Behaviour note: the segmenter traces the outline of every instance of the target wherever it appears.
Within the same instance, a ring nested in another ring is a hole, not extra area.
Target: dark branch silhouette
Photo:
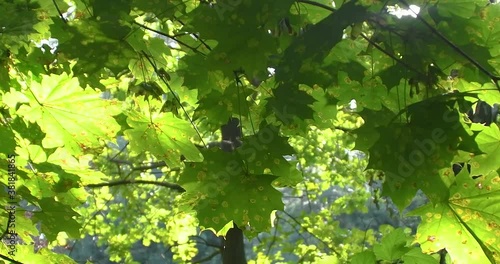
[[[122,185],[133,184],[149,184],[166,187],[173,190],[180,192],[185,192],[185,189],[180,186],[180,185],[172,183],[167,182],[163,182],[146,180],[136,180],[130,179],[132,180],[121,180],[117,181],[109,182],[94,184],[89,184],[84,187],[94,188],[105,187],[105,186],[109,187]]]

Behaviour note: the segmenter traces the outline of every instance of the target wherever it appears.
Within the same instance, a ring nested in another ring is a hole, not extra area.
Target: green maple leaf
[[[399,259],[411,249],[406,247],[408,242],[407,235],[405,234],[403,229],[399,228],[394,230],[390,233],[382,238],[380,244],[374,244],[373,250],[379,260],[380,259],[390,261],[394,261]]]
[[[0,10],[2,10],[2,16],[0,16],[0,23],[2,26],[2,41],[0,44],[0,52],[5,48],[11,49],[17,54],[18,49],[28,42],[29,36],[36,31],[34,27],[39,21],[35,9],[38,8],[38,3],[24,3],[9,1],[2,1],[0,4]]]
[[[377,260],[375,254],[372,252],[374,251],[364,251],[354,255],[351,260],[351,263],[354,264],[377,263]]]
[[[61,166],[48,162],[44,162],[39,164],[34,165],[37,170],[37,173],[45,174],[52,175],[54,182],[51,182],[51,188],[58,194],[62,194],[70,189],[79,187],[80,179],[79,175],[72,173],[66,171],[61,168]],[[32,178],[37,178],[36,176]]]
[[[266,109],[268,113],[274,113],[283,123],[288,123],[292,120],[286,120],[286,115],[298,117],[302,119],[314,119],[314,112],[311,106],[316,100],[312,96],[308,94],[304,91],[298,89],[298,85],[294,85],[289,83],[283,83],[273,90],[274,97],[269,98],[266,105]]]
[[[354,23],[361,22],[367,14],[365,8],[357,5],[353,2],[348,2],[339,9],[335,13],[331,14],[311,27],[296,39],[285,51],[283,59],[280,64],[279,68],[276,72],[276,80],[279,82],[283,81],[286,82],[292,81],[302,72],[308,68],[314,68],[313,64],[321,64],[324,58],[332,49],[336,45],[342,41],[342,36],[346,27]],[[304,61],[307,61],[310,66],[306,65]]]
[[[382,83],[379,77],[374,78],[370,77],[365,78],[362,83],[355,81],[350,79],[346,72],[340,71],[338,74],[338,81],[339,85],[335,88],[333,92],[340,101],[341,104],[345,104],[349,103],[352,99],[356,100],[358,109],[369,108],[375,110],[381,110],[382,99],[386,99],[387,95],[387,89]]]
[[[42,141],[43,148],[65,147],[74,155],[82,154],[84,150],[100,147],[103,140],[108,140],[114,138],[120,127],[112,116],[119,114],[120,110],[115,101],[101,99],[101,92],[90,89],[83,90],[79,85],[77,79],[65,74],[61,75],[48,75],[43,76],[41,83],[32,80],[29,86],[29,92],[25,95],[29,101],[29,105],[22,105],[17,112],[18,115],[22,116],[28,121],[37,123],[46,136]]]
[[[197,32],[206,39],[217,40],[217,46],[213,47],[207,57],[207,64],[211,70],[222,70],[227,77],[232,77],[233,71],[241,68],[251,77],[256,76],[265,71],[268,66],[269,55],[277,53],[277,43],[275,38],[267,32],[266,27],[270,23],[274,23],[288,14],[293,1],[289,0],[283,1],[275,1],[271,2],[263,0],[257,0],[253,1],[245,1],[239,2],[235,5],[219,2],[212,8],[201,5],[192,12],[191,21],[186,25],[186,29]],[[224,28],[223,32],[218,29]],[[252,53],[252,57],[247,55]]]
[[[460,146],[477,149],[473,134],[464,123],[458,111],[446,104],[455,105],[454,101],[446,102],[436,99],[412,105],[408,108],[409,124],[390,123],[375,129],[379,136],[375,144],[370,147],[369,168],[379,169],[385,171],[386,175],[384,194],[389,195],[401,210],[407,206],[418,189],[422,190],[432,202],[440,202],[447,198],[446,194],[441,190],[448,188],[452,182],[451,178],[454,174],[451,170],[451,164]]]
[[[480,1],[474,0],[476,1],[464,0],[448,0],[444,1],[440,1],[438,5],[439,9],[439,14],[445,17],[452,17],[456,16],[466,18],[470,18],[475,13],[476,7],[475,2],[480,3]]]
[[[494,263],[500,261],[500,243],[500,234],[499,230],[500,216],[500,178],[496,172],[473,179],[466,170],[462,170],[456,177],[456,182],[450,187],[448,195],[449,199],[441,203],[426,205],[413,211],[412,214],[422,216],[422,222],[417,231],[416,241],[420,244],[424,253],[435,252],[443,248],[447,250],[453,260],[459,260],[464,263]]]
[[[204,163],[189,163],[181,175],[178,183],[187,190],[183,197],[183,202],[193,207],[196,211],[200,224],[206,228],[212,228],[218,231],[222,229],[228,222],[232,221],[241,227],[250,225],[252,234],[266,230],[271,227],[271,213],[275,210],[283,210],[283,204],[281,200],[282,194],[270,184],[278,177],[271,175],[246,173],[243,162],[237,153],[226,153],[217,148],[202,150],[205,158]]]
[[[41,211],[35,212],[33,216],[33,222],[41,221],[42,232],[47,236],[48,241],[53,241],[56,239],[58,232],[65,232],[69,235],[74,238],[78,238],[80,235],[80,231],[81,225],[74,219],[79,215],[71,206],[61,203],[57,201],[52,198],[43,198],[37,202],[39,207],[41,208]]]
[[[293,43],[285,50],[283,57],[277,68],[275,77],[278,84],[277,88],[273,90],[274,97],[270,99],[266,107],[268,112],[282,112],[289,106],[294,106],[287,112],[302,119],[313,119],[313,110],[310,105],[314,103],[315,99],[303,91],[300,90],[298,84],[303,83],[307,76],[312,74],[317,75],[317,72],[321,72],[321,79],[331,79],[327,72],[319,70],[327,54],[329,54],[333,47],[342,41],[342,36],[346,27],[353,23],[362,21],[366,15],[366,10],[362,7],[354,4],[354,2],[348,2],[333,14],[328,16],[311,27],[301,35],[295,39]],[[308,86],[312,86],[315,82],[308,82]]]
[[[318,86],[314,86],[311,91],[311,95],[316,101],[312,104],[312,108],[314,111],[314,119],[318,128],[329,128],[332,126],[331,122],[336,118],[337,114],[337,104],[339,100],[332,95],[331,91],[326,91],[322,88]]]
[[[370,149],[370,154],[368,168],[378,169],[383,170],[386,176],[383,189],[384,195],[390,196],[394,203],[402,210],[410,203],[418,189],[417,186],[418,179],[417,179],[414,167],[405,160],[405,156],[401,154],[405,152],[408,143],[413,139],[410,129],[399,124],[394,124],[386,127],[382,127],[376,130],[379,137],[374,145]],[[420,170],[425,165],[419,167]],[[398,141],[395,143],[395,138]]]
[[[186,3],[182,1],[177,0],[165,2],[156,1],[152,1],[132,0],[131,6],[145,12],[154,13],[157,17],[162,18],[166,17],[169,18],[174,15],[176,11],[185,9]]]
[[[44,197],[53,197],[55,196],[55,192],[51,189],[52,184],[56,181],[57,177],[57,175],[53,173],[46,173],[48,174],[42,173],[44,174],[40,174],[40,177],[45,177],[43,178],[33,177],[32,179],[26,180],[24,182],[24,187],[25,187],[30,190],[31,194],[38,199],[42,199]]]
[[[10,56],[10,51],[6,50],[3,50],[3,48],[0,48],[0,89],[7,89],[8,86],[9,88],[10,79],[9,72]]]
[[[295,153],[295,151],[288,142],[288,138],[279,135],[279,127],[267,125],[261,127],[256,135],[249,136],[244,138],[242,147],[237,150],[246,163],[247,168],[250,174],[257,175],[271,173],[279,177],[274,184],[281,185],[293,186],[302,180],[302,178],[294,163],[289,162],[283,157],[286,155],[291,155]]]
[[[101,71],[105,67],[109,69],[116,74],[126,69],[130,59],[135,58],[137,55],[129,43],[123,40],[130,31],[130,28],[115,24],[108,24],[109,21],[87,20],[71,22],[71,26],[62,23],[60,19],[55,21],[50,30],[53,36],[59,39],[58,53],[68,59],[79,59],[73,70],[81,78],[88,78],[93,76],[84,76],[83,74],[91,75]]]
[[[120,22],[120,20],[127,17],[131,10],[131,1],[127,0],[114,0],[110,1],[94,1],[91,3],[93,9],[92,16],[98,19],[102,24],[105,28],[112,29],[118,31]],[[105,31],[108,35],[114,33],[107,31]]]
[[[386,126],[393,121],[394,113],[386,107],[382,107],[381,111],[376,111],[366,108],[362,110],[359,114],[363,119],[365,123],[359,128],[355,130],[358,137],[356,138],[355,149],[367,152],[373,144],[375,144],[380,136],[378,128]]]
[[[129,111],[127,118],[127,123],[133,129],[129,129],[124,132],[125,136],[130,139],[137,139],[130,141],[131,150],[139,152],[148,151],[156,157],[165,161],[168,166],[173,167],[181,167],[181,154],[189,161],[202,161],[203,157],[197,147],[192,143],[190,139],[198,136],[191,123],[176,117],[171,113],[154,112],[149,107],[154,105],[149,105],[147,101],[137,99],[138,106],[141,111]]]
[[[0,138],[2,138],[2,143],[0,146],[0,152],[8,155],[14,153],[14,150],[16,146],[16,142],[14,136],[14,132],[13,134],[12,129],[2,124],[0,124]]]
[[[487,174],[500,168],[500,164],[499,160],[500,154],[500,131],[498,126],[494,123],[488,127],[484,127],[482,131],[476,136],[476,141],[478,144],[480,149],[484,154],[477,155],[470,161],[471,167],[471,175],[478,175]]]
[[[257,76],[263,72],[265,72],[268,65],[268,61],[269,55],[276,51],[276,42],[271,35],[266,32],[261,30],[254,33],[253,35],[241,34],[242,33],[253,29],[251,28],[238,28],[233,32],[227,32],[227,36],[231,36],[231,37],[214,48],[207,60],[208,65],[218,65],[217,69],[219,69],[231,76],[234,70],[238,69],[242,69],[250,76]],[[248,56],[248,54],[252,54],[255,56]],[[241,47],[245,47],[245,49],[241,49]]]
[[[220,90],[231,85],[234,80],[234,75],[230,79],[224,77],[224,73],[219,70],[212,70],[212,65],[207,64],[206,56],[199,54],[187,55],[179,63],[179,74],[184,77],[184,85],[191,89],[197,89],[200,97],[209,94],[213,89],[221,91]]]
[[[218,124],[224,124],[233,113],[243,116],[248,115],[248,103],[246,99],[252,92],[252,90],[248,88],[238,86],[235,82],[224,89],[222,93],[218,90],[212,90],[209,94],[200,96],[199,102],[199,106],[196,111],[196,117],[205,117],[211,122]]]

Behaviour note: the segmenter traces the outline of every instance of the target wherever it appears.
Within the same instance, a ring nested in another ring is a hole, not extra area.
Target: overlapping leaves
[[[182,64],[176,86],[191,90],[180,92],[194,109],[199,119],[209,117],[208,123],[222,123],[231,113],[258,113],[266,106],[267,112],[254,127],[261,127],[258,132],[245,138],[243,147],[235,153],[224,153],[215,149],[201,151],[192,143],[200,140],[192,124],[162,107],[159,101],[151,101],[129,94],[133,107],[121,116],[129,127],[123,134],[130,142],[129,149],[132,154],[151,154],[171,167],[183,168],[183,159],[189,161],[178,182],[187,190],[182,201],[196,210],[199,220],[204,227],[219,229],[232,220],[240,226],[249,225],[253,231],[267,230],[270,225],[269,216],[273,210],[282,210],[281,195],[271,184],[292,185],[300,180],[293,165],[282,156],[292,154],[280,127],[265,126],[268,116],[278,117],[285,126],[319,122],[325,127],[335,116],[337,106],[356,98],[365,126],[354,132],[358,137],[356,146],[370,154],[370,168],[380,169],[386,172],[385,192],[403,209],[418,189],[423,190],[432,203],[414,212],[424,218],[417,239],[425,251],[434,252],[446,246],[454,260],[480,263],[498,260],[499,187],[498,180],[499,131],[497,126],[468,129],[459,100],[436,100],[431,97],[456,89],[463,91],[470,88],[495,89],[485,71],[498,75],[498,21],[500,6],[480,1],[440,1],[420,14],[436,31],[430,29],[418,20],[398,20],[384,13],[386,1],[334,1],[337,12],[291,10],[295,1],[223,1],[195,4],[182,1],[140,3],[136,1],[90,1],[86,11],[78,10],[76,20],[64,23],[52,4],[57,2],[44,0],[21,4],[11,1],[0,4],[0,11],[16,15],[0,15],[0,62],[4,69],[0,74],[3,105],[1,135],[11,142],[1,146],[0,152],[8,154],[17,148],[20,160],[34,162],[42,177],[32,176],[21,170],[22,186],[17,193],[42,209],[35,215],[51,240],[60,230],[78,236],[74,207],[80,201],[68,191],[77,188],[78,177],[46,161],[47,149],[64,148],[69,155],[80,156],[90,150],[102,155],[101,147],[118,135],[120,128],[114,117],[121,112],[114,101],[102,99],[101,91],[80,87],[81,80],[93,79],[93,85],[105,88],[99,80],[110,76],[119,78],[124,71],[131,80],[146,81],[154,74],[149,66],[137,68],[137,51],[147,51],[154,60]],[[133,31],[132,25],[137,18],[162,25],[194,45],[172,55],[162,41]],[[378,259],[393,260],[406,254],[410,262],[421,256],[405,247],[400,233],[394,233],[385,240],[386,245],[374,248]],[[266,68],[271,66],[276,70],[275,78],[269,78],[270,97],[262,97],[247,105],[260,90],[239,89],[233,74],[268,78]],[[35,40],[49,36],[60,39],[57,54],[43,56],[30,50],[27,36],[32,35]],[[455,177],[450,167],[464,149],[470,158],[471,176],[464,170]],[[409,80],[425,85],[425,93],[407,99]],[[289,16],[296,22],[275,35],[274,27]],[[47,76],[48,68],[65,62],[64,74]],[[35,122],[32,136],[15,122]],[[50,31],[36,22],[48,16],[53,23]],[[351,27],[361,28],[370,41],[351,33]],[[31,56],[22,61],[15,57],[23,47]],[[17,76],[17,85],[10,81],[11,75],[29,76],[27,81]],[[455,46],[442,41],[436,32],[442,32]],[[301,17],[315,24],[302,28]],[[459,79],[481,83],[462,86]],[[280,39],[274,36],[289,32],[290,36]],[[456,50],[464,50],[474,61]],[[254,125],[252,120],[241,120],[245,124]],[[270,62],[282,56],[279,64]],[[78,0],[76,4],[81,10],[84,5]],[[164,98],[161,89],[156,99]],[[479,71],[475,61],[483,65]],[[60,226],[57,218],[65,219]],[[420,5],[426,1],[412,1]]]
[[[235,153],[224,153],[219,149],[213,148],[202,152],[205,159],[202,163],[188,163],[186,168],[180,177],[179,184],[187,190],[183,197],[183,202],[195,209],[201,225],[207,228],[213,228],[218,231],[222,229],[229,221],[233,221],[239,226],[249,226],[253,233],[271,227],[270,213],[274,210],[284,210],[280,192],[274,188],[271,184],[277,177],[269,174],[249,173],[239,155]]]
[[[456,101],[452,100],[448,102],[436,99],[410,106],[408,110],[409,119],[408,123],[391,122],[374,129],[360,130],[358,134],[362,136],[373,132],[379,136],[375,144],[370,147],[370,159],[369,168],[374,168],[382,170],[386,173],[387,180],[385,184],[384,193],[390,196],[401,209],[407,206],[418,189],[423,190],[431,200],[442,200],[442,188],[448,188],[451,182],[445,177],[438,178],[441,170],[451,168],[452,161],[458,150],[462,149],[472,151],[478,151],[472,132],[465,126],[459,112],[453,108]],[[441,99],[446,100],[446,95]],[[432,114],[433,118],[429,118]]]

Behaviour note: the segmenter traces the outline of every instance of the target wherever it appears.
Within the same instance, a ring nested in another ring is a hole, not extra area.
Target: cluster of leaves
[[[9,0],[0,3],[0,99],[1,126],[0,167],[3,188],[16,191],[0,198],[3,207],[15,201],[19,207],[13,213],[2,210],[2,229],[14,226],[22,243],[9,258],[9,247],[0,247],[1,258],[31,263],[53,262],[66,264],[70,259],[45,249],[32,254],[33,236],[44,234],[49,241],[56,241],[62,231],[71,237],[79,237],[82,230],[113,238],[113,260],[132,260],[123,250],[136,241],[186,244],[189,236],[196,234],[196,225],[224,234],[233,222],[244,229],[248,238],[270,229],[273,212],[285,210],[278,187],[294,186],[303,180],[297,168],[325,162],[303,154],[296,160],[285,159],[307,145],[291,146],[313,129],[347,130],[336,119],[338,111],[354,100],[358,106],[344,112],[363,121],[351,133],[356,136],[354,147],[370,156],[367,168],[382,171],[384,180],[383,195],[390,197],[401,210],[409,205],[417,190],[423,191],[431,203],[412,212],[423,219],[413,243],[418,243],[423,253],[433,253],[445,248],[453,261],[485,263],[500,261],[499,211],[500,191],[499,163],[500,133],[498,125],[472,124],[465,114],[478,99],[492,105],[500,100],[500,22],[500,6],[484,0],[440,1],[323,0],[319,1],[296,0],[144,1],[137,0],[89,1]],[[409,246],[400,231],[393,231],[378,247],[358,258],[412,261],[425,255]],[[218,149],[205,149],[207,140],[217,138],[217,129],[232,116],[238,116],[244,129],[243,146],[234,152],[225,153]],[[387,10],[408,9],[410,4],[421,6],[421,13],[399,19]],[[149,186],[128,186],[115,192],[101,186],[136,182]],[[178,258],[186,260],[195,254],[190,247],[177,247]],[[338,184],[348,171],[330,171],[331,183]],[[471,168],[455,175],[451,166],[457,163],[469,164]],[[118,225],[115,229],[98,228],[110,220]],[[126,205],[140,213],[132,217],[122,209]],[[13,154],[16,166],[15,177],[8,167]]]

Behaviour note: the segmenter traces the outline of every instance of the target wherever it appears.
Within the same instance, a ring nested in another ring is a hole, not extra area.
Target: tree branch
[[[180,192],[185,192],[186,190],[179,185],[177,184],[166,182],[153,181],[145,180],[136,180],[130,179],[132,180],[121,180],[117,181],[109,182],[94,184],[89,184],[84,187],[95,188],[96,188],[108,186],[109,187],[121,185],[134,184],[149,184],[166,187],[173,190]]]
[[[165,162],[163,161],[158,161],[160,162],[155,162],[148,165],[140,166],[135,167],[135,166],[132,167],[132,171],[143,171],[147,170],[160,168],[165,167],[167,166]],[[174,168],[169,171],[180,171],[180,168]]]

